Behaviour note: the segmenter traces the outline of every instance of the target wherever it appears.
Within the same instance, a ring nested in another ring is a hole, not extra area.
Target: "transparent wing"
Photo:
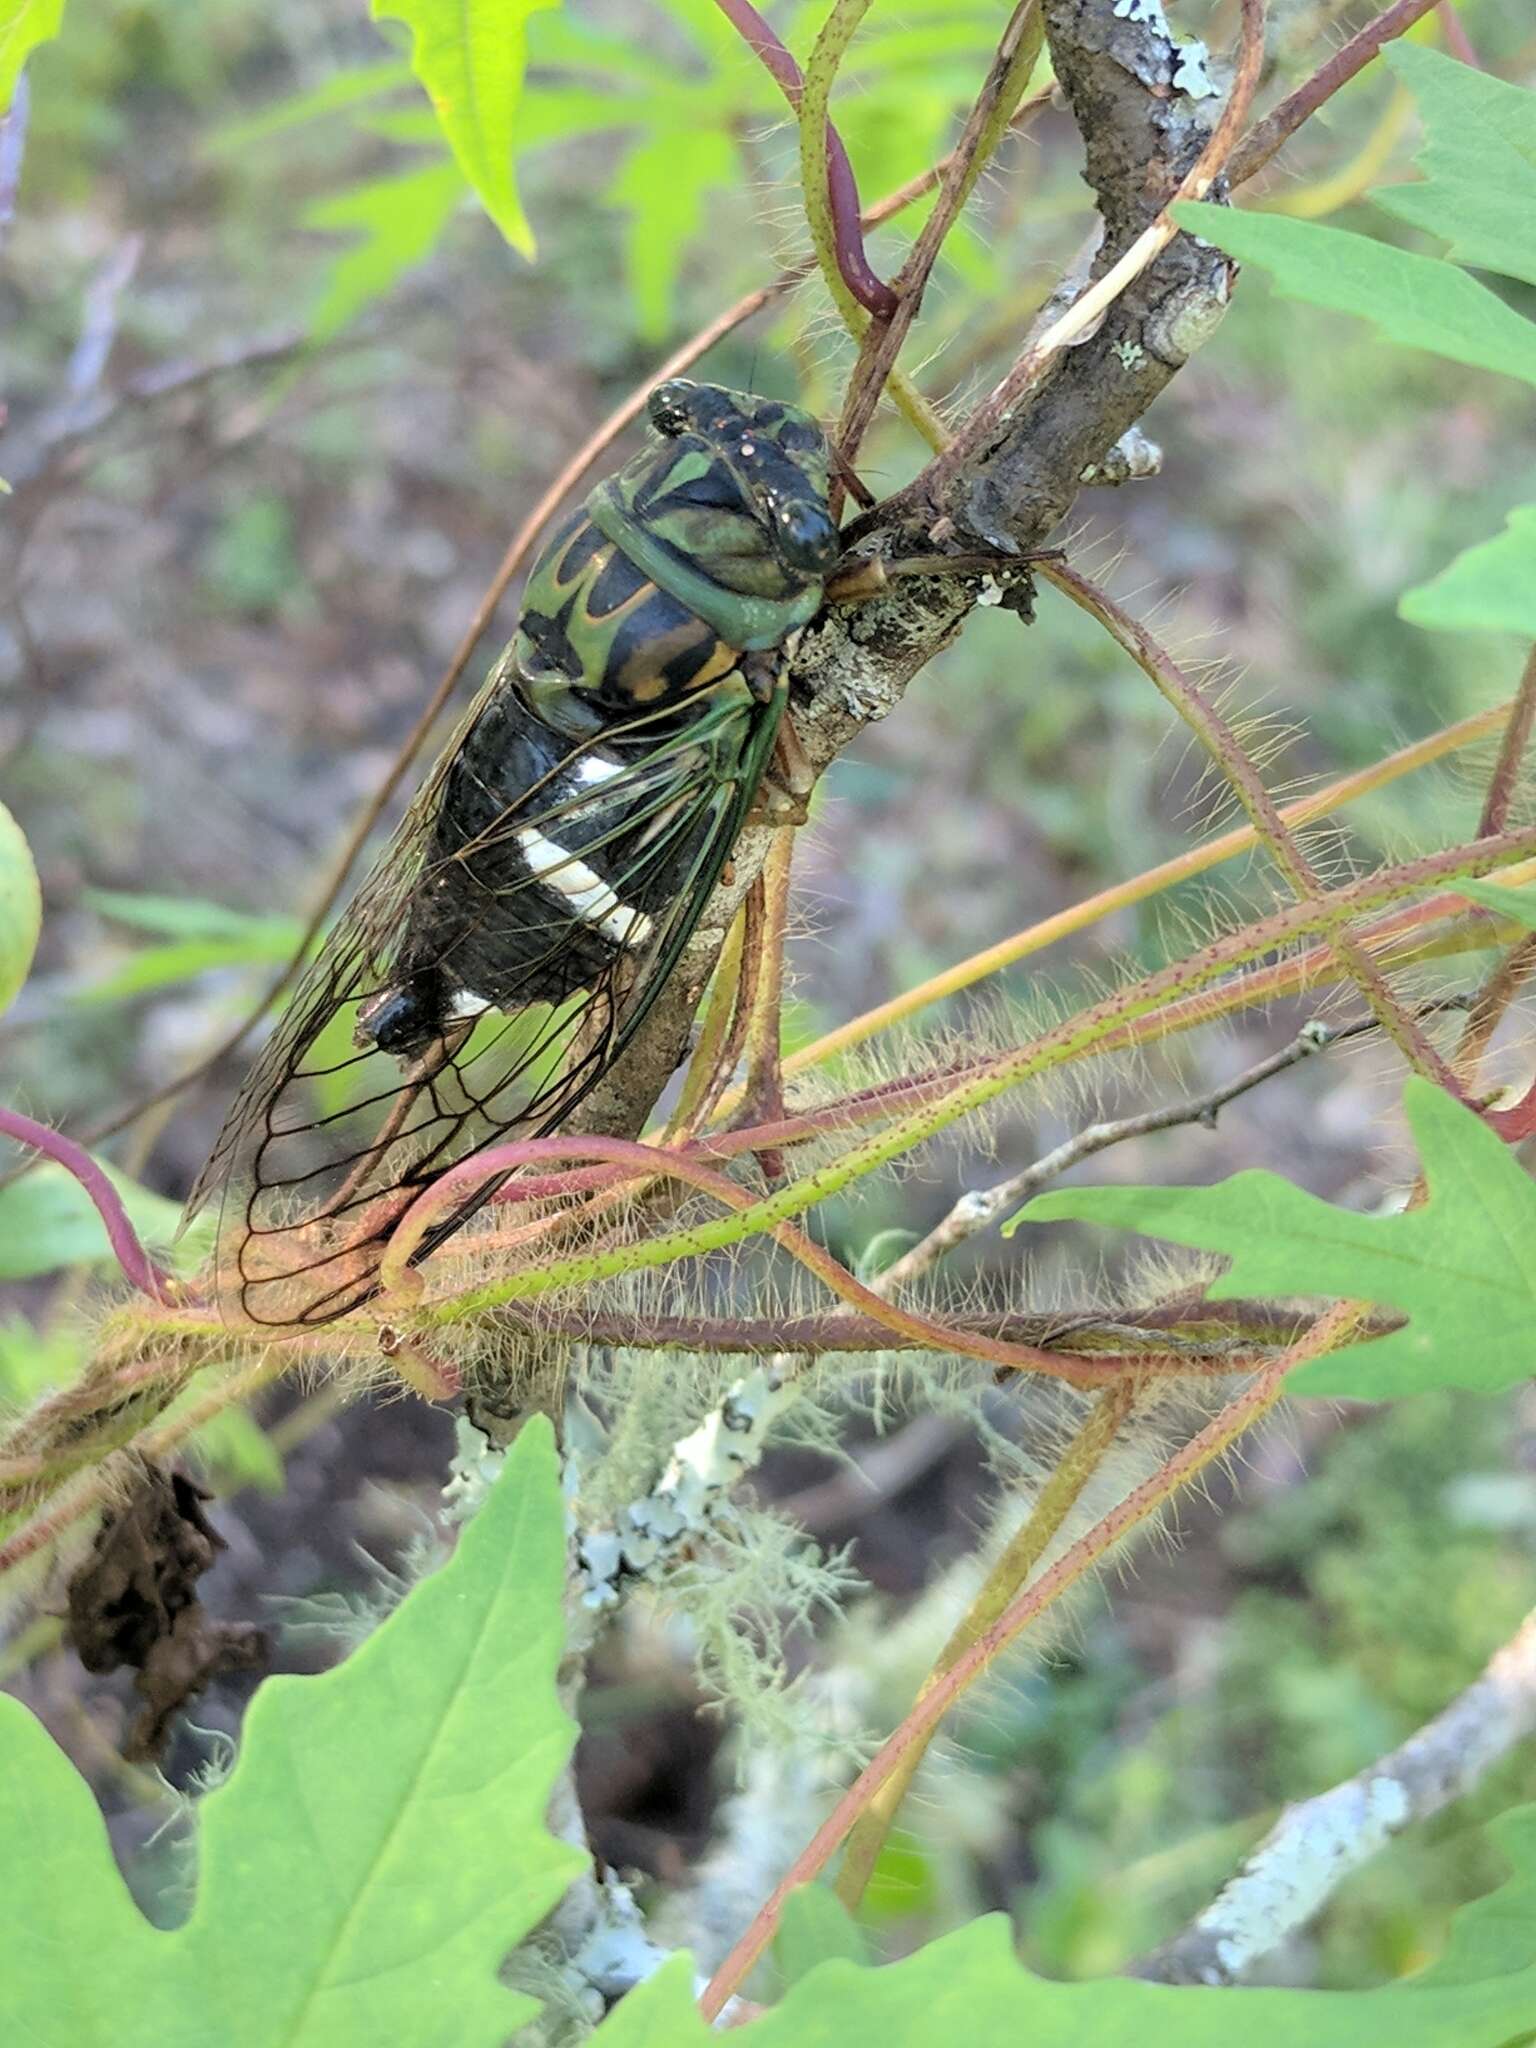
[[[493,679],[311,967],[248,1076],[188,1204],[188,1216],[220,1196],[214,1284],[227,1318],[277,1328],[325,1324],[369,1298],[389,1235],[412,1199],[443,1173],[499,1137],[554,1130],[612,1065],[661,990],[708,899],[766,767],[783,693],[765,705],[723,687],[667,718],[641,717],[574,748],[533,717],[510,686]],[[490,1174],[427,1237],[422,1257],[455,1231],[499,1184]]]

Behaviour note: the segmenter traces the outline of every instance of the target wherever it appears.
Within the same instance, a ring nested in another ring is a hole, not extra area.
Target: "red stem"
[[[126,1212],[118,1192],[101,1166],[78,1143],[14,1110],[0,1107],[0,1134],[40,1152],[65,1168],[80,1183],[101,1216],[113,1252],[126,1278],[144,1294],[165,1306],[176,1300],[173,1281],[146,1252]]]
[[[435,1217],[464,1185],[507,1173],[524,1164],[575,1158],[607,1161],[648,1177],[665,1174],[682,1180],[714,1196],[725,1208],[738,1212],[755,1207],[756,1197],[696,1159],[614,1136],[587,1134],[533,1138],[494,1146],[453,1166],[420,1193],[396,1223],[379,1273],[385,1295],[422,1285],[408,1261]],[[1123,1375],[1123,1367],[1101,1357],[1080,1357],[993,1338],[977,1330],[957,1327],[888,1301],[860,1282],[838,1260],[787,1219],[766,1226],[765,1234],[826,1284],[844,1302],[901,1336],[1011,1370],[1042,1372],[1080,1386],[1103,1385]],[[475,1295],[455,1297],[474,1307]]]
[[[834,239],[839,270],[857,301],[879,319],[889,319],[898,305],[897,294],[871,269],[864,246],[859,192],[850,159],[835,126],[828,121],[828,193],[834,224]],[[803,76],[792,54],[750,0],[716,0],[717,5],[765,66],[797,113],[803,96]]]

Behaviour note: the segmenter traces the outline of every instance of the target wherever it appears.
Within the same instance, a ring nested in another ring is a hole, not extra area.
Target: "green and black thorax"
[[[795,406],[675,379],[652,393],[649,418],[656,438],[617,475],[597,485],[578,513],[557,532],[531,572],[514,648],[514,662],[530,705],[561,731],[592,732],[616,718],[676,704],[737,671],[742,655],[782,648],[817,611],[840,544],[828,507],[830,453],[817,422]]]

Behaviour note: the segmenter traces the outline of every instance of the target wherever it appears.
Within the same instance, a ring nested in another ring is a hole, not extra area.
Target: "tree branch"
[[[1427,1818],[1473,1789],[1514,1746],[1536,1732],[1536,1616],[1534,1610],[1471,1686],[1404,1743],[1351,1778],[1308,1800],[1289,1807],[1237,1874],[1189,1928],[1135,1967],[1131,1974],[1163,1982],[1220,1986],[1236,1984],[1318,1914],[1345,1879],[1409,1826]]]

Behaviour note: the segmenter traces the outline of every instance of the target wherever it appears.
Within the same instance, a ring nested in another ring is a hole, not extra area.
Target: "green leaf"
[[[1405,592],[1398,603],[1399,615],[1410,623],[1435,630],[1508,632],[1536,640],[1536,504],[1511,510],[1503,534],[1466,550],[1432,579]]]
[[[658,132],[630,152],[608,191],[609,201],[630,207],[632,220],[626,246],[628,272],[642,338],[657,341],[667,330],[675,285],[686,250],[704,223],[708,191],[731,182],[737,156],[731,140],[718,130],[706,128],[691,132]]]
[[[82,892],[81,902],[112,920],[168,938],[169,944],[145,948],[78,993],[78,1000],[91,1003],[119,1000],[181,983],[217,968],[285,963],[302,935],[298,922],[290,917],[253,915],[207,901],[90,888]]]
[[[34,48],[57,35],[62,23],[64,0],[0,0],[0,112],[8,110],[21,72]]]
[[[173,938],[209,937],[235,939],[271,925],[278,921],[204,900],[88,887],[80,892],[80,903],[107,918],[161,936]],[[297,926],[289,919],[289,928],[297,934]]]
[[[1404,251],[1340,229],[1275,214],[1241,212],[1208,203],[1181,202],[1171,210],[1180,225],[1245,262],[1261,266],[1270,273],[1281,296],[1300,299],[1370,319],[1392,343],[1433,352],[1469,366],[1494,370],[1536,385],[1536,324],[1515,313],[1493,292],[1444,260]]]
[[[42,909],[39,879],[26,837],[4,804],[0,802],[0,1014],[8,1008],[26,981],[40,936]]]
[[[1426,136],[1416,160],[1424,174],[1422,181],[1379,190],[1371,196],[1386,211],[1449,241],[1451,258],[1536,284],[1536,95],[1428,48],[1399,43],[1386,52],[1386,61],[1418,101]]]
[[[1454,1982],[1430,1975],[1365,1992],[1170,1987],[1123,1979],[1068,1984],[1035,1977],[1015,1960],[1010,1924],[1000,1915],[987,1916],[887,1967],[866,1970],[842,1959],[824,1963],[798,1982],[770,2013],[731,2034],[746,2048],[922,2048],[953,2039],[983,2048],[1010,2042],[1033,2048],[1229,2048],[1236,2038],[1247,2048],[1360,2048],[1386,2041],[1394,2048],[1509,2048],[1527,2035],[1536,2016],[1536,1920],[1528,1910],[1536,1859],[1536,1830],[1523,1815],[1519,1827],[1504,1827],[1503,1840],[1518,1868],[1512,1882],[1459,1918],[1483,1917],[1472,1938],[1453,1934],[1452,1951],[1463,1941],[1462,1973]],[[593,2037],[594,2048],[706,2048],[722,2039],[699,2019],[686,1959],[678,1958],[627,1996]]]
[[[113,1257],[103,1224],[89,1196],[67,1169],[54,1161],[44,1161],[0,1191],[0,1281],[25,1278],[79,1264]],[[101,1161],[141,1239],[158,1247],[171,1244],[180,1221],[180,1206],[148,1189]],[[179,1267],[195,1263],[203,1247],[199,1238],[189,1237],[177,1249]]]
[[[501,1959],[553,1906],[583,1859],[546,1829],[545,1810],[574,1733],[556,1698],[566,1527],[549,1424],[538,1417],[519,1434],[500,1479],[447,1566],[423,1583],[342,1667],[321,1677],[269,1679],[248,1711],[236,1771],[200,1804],[198,1897],[188,1922],[168,1934],[149,1927],[127,1893],[91,1792],[40,1725],[15,1699],[0,1699],[0,1867],[7,1871],[5,1915],[0,1916],[0,2040],[41,2048],[499,2048],[535,2008],[497,1981]]]
[[[311,205],[302,216],[304,226],[316,229],[360,232],[363,240],[336,260],[312,319],[311,330],[316,340],[331,338],[432,251],[464,194],[464,183],[456,165],[445,161],[375,181]]]
[[[869,1946],[865,1936],[830,1886],[814,1883],[791,1892],[785,1901],[774,1945],[774,1955],[787,1986],[793,1984],[822,1962],[839,1958],[862,1964],[869,1960]]]
[[[189,940],[165,946],[145,948],[100,980],[83,987],[77,995],[80,1002],[95,1003],[122,1000],[186,982],[215,969],[287,962],[299,933],[290,920],[253,921],[253,930],[241,938]]]
[[[1488,881],[1464,880],[1455,884],[1455,893],[1494,911],[1532,930],[1536,930],[1536,885],[1517,886],[1501,885]]]
[[[559,4],[559,0],[372,0],[372,19],[401,19],[412,33],[412,69],[426,91],[461,170],[508,241],[528,258],[534,254],[534,238],[514,185],[513,168],[516,117],[526,69],[526,23],[532,14]]]
[[[1494,1892],[1467,1905],[1454,1916],[1445,1952],[1417,1980],[1432,1987],[1474,1984],[1525,1967],[1531,1957],[1532,1929],[1536,1927],[1536,1806],[1527,1806],[1500,1815],[1488,1829],[1508,1858],[1513,1870],[1512,1878]]]
[[[600,92],[577,87],[529,86],[519,111],[518,140],[521,155],[558,141],[642,125],[649,110],[645,104],[623,94]],[[401,110],[386,110],[360,116],[356,125],[386,140],[410,144],[440,144],[441,135],[431,111],[413,108]]]
[[[1414,1211],[1368,1216],[1335,1207],[1266,1171],[1247,1171],[1205,1188],[1091,1188],[1060,1190],[1037,1197],[1006,1225],[1068,1217],[1122,1227],[1229,1257],[1232,1265],[1208,1291],[1210,1298],[1326,1296],[1369,1301],[1407,1314],[1407,1327],[1302,1366],[1287,1380],[1287,1392],[1384,1400],[1447,1385],[1493,1394],[1525,1380],[1531,1372],[1530,1333],[1536,1322],[1536,1186],[1495,1132],[1476,1113],[1417,1076],[1408,1081],[1403,1100],[1428,1184],[1428,1200]]]
[[[356,107],[410,84],[411,68],[403,62],[385,60],[378,63],[344,69],[311,90],[290,95],[252,115],[221,126],[203,141],[202,147],[209,156],[230,156],[288,130],[346,109]]]

